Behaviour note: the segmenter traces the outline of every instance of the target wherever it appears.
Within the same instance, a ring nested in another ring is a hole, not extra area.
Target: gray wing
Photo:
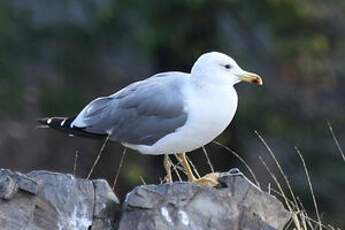
[[[82,128],[85,132],[100,134],[110,134],[110,139],[131,144],[138,144],[151,145],[166,135],[173,132],[178,128],[184,125],[187,119],[187,114],[184,110],[184,102],[182,92],[182,86],[184,82],[189,75],[184,73],[176,72],[169,72],[158,74],[145,80],[138,82],[132,84],[112,95],[107,97],[98,98],[85,107],[72,123],[70,127]]]

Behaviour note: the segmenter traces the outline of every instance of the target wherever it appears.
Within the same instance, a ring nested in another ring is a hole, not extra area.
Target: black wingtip
[[[38,124],[34,127],[37,129],[43,129],[50,128],[48,124],[47,125],[47,120],[50,119],[46,117],[44,118],[37,118],[36,121]]]
[[[50,119],[46,117],[44,118],[37,118],[36,121],[39,125],[46,126],[47,126],[47,120]]]
[[[90,133],[86,131],[82,128],[75,127],[71,127],[71,123],[74,121],[75,117],[76,116],[68,118],[66,117],[50,117],[40,118],[36,119],[36,120],[38,124],[35,128],[51,128],[62,132],[67,133],[70,135],[74,135],[82,137],[97,138],[103,138],[108,135],[104,134],[92,133]]]
[[[50,128],[57,129],[59,130],[68,128],[71,122],[73,121],[74,117],[73,118],[61,117],[46,117],[42,118],[37,118],[36,121],[38,124],[37,128]]]

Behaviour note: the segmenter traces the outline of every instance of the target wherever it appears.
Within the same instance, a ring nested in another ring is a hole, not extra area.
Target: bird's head
[[[210,81],[213,83],[220,84],[233,85],[239,82],[243,81],[259,85],[264,84],[260,76],[254,73],[249,72],[242,69],[232,58],[227,55],[217,52],[209,52],[200,56],[193,66],[191,72],[192,77],[201,78],[205,80]]]

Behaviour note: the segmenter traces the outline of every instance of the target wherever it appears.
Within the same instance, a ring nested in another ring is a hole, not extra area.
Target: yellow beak
[[[258,85],[263,85],[263,82],[260,76],[254,73],[249,72],[245,71],[243,73],[239,74],[236,75],[243,81],[251,83]]]

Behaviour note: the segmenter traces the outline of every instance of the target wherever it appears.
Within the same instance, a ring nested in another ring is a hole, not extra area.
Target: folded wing
[[[137,82],[130,85],[111,96],[98,98],[87,105],[71,124],[71,128],[81,129],[88,133],[110,135],[111,140],[132,144],[152,145],[161,138],[177,129],[185,124],[187,119],[187,114],[184,108],[183,85],[188,79],[188,74],[177,72],[169,72],[158,74],[143,81]]]

